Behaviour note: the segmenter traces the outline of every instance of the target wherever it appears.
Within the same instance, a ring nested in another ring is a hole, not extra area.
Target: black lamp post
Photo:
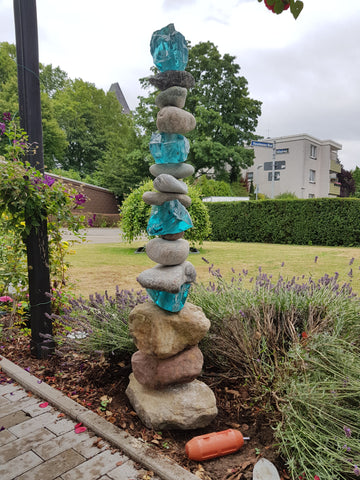
[[[18,76],[19,109],[21,126],[28,134],[30,143],[37,145],[36,151],[29,151],[26,155],[26,160],[39,171],[44,172],[40,92],[36,0],[14,0],[14,15],[15,21]],[[54,349],[54,343],[52,339],[52,323],[48,316],[51,312],[51,302],[49,297],[50,289],[50,281],[48,249],[47,222],[45,219],[36,230],[33,226],[26,242],[28,269],[31,330],[31,339],[30,346],[32,355],[38,358],[46,358]],[[25,222],[30,223],[32,218],[27,218]]]

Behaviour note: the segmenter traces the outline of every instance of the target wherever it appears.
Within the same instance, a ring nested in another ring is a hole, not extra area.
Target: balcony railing
[[[331,159],[330,164],[330,171],[338,173],[341,173],[341,165],[337,160],[333,159]]]
[[[334,183],[330,183],[329,188],[329,194],[331,195],[340,196],[340,185],[335,185]]]

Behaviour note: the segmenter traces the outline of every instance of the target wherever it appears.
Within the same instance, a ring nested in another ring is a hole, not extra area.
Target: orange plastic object
[[[238,431],[233,429],[229,429],[224,431],[207,434],[195,437],[185,444],[185,450],[189,459],[199,461],[206,460],[233,453],[240,449],[244,444],[244,440],[243,435]]]

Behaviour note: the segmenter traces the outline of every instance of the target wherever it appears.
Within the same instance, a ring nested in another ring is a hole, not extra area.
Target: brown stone
[[[162,238],[165,240],[171,241],[175,241],[184,237],[185,232],[178,232],[180,233],[172,234],[161,235],[161,239]]]
[[[162,359],[168,358],[180,352],[190,346],[197,345],[207,332],[210,327],[210,322],[205,315],[200,307],[187,302],[181,311],[174,313],[166,311],[162,309],[150,301],[149,303],[136,305],[129,315],[129,330],[138,349],[144,353]]]
[[[198,346],[194,346],[166,359],[159,359],[154,356],[146,354],[139,350],[133,354],[131,362],[134,375],[137,381],[143,385],[153,389],[165,387],[174,384],[178,384],[187,383],[193,381],[201,372],[203,364],[203,356]]]
[[[169,70],[167,71],[158,73],[158,74],[149,78],[149,82],[154,86],[160,90],[163,91],[173,86],[179,86],[187,89],[192,88],[195,84],[195,80],[191,73],[185,71]]]

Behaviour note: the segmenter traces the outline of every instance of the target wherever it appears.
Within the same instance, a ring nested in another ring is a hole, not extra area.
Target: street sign
[[[262,147],[273,148],[273,143],[268,142],[256,141],[252,140],[254,141],[251,141],[251,146],[258,147]]]

